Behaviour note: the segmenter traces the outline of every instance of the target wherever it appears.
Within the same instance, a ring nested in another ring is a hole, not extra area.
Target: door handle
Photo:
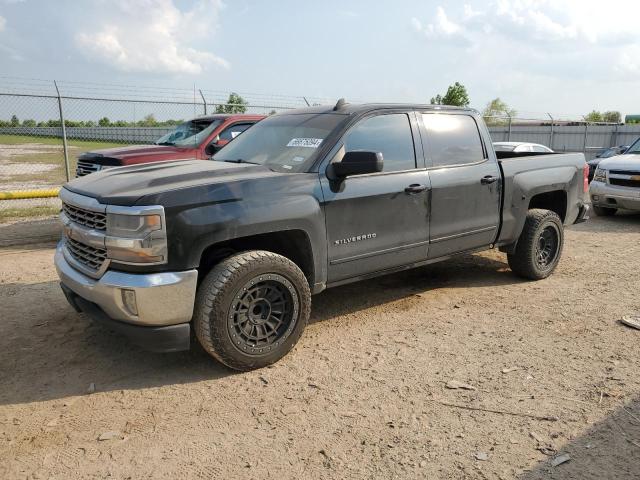
[[[423,192],[427,190],[428,189],[427,185],[421,184],[412,184],[410,185],[404,189],[405,193],[411,194]]]
[[[481,179],[481,184],[484,185],[488,185],[493,183],[497,181],[498,179],[498,177],[487,175]]]

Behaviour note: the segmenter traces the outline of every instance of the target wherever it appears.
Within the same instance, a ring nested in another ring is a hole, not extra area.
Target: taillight
[[[589,165],[587,164],[586,163],[583,169],[583,190],[585,193],[589,191]]]

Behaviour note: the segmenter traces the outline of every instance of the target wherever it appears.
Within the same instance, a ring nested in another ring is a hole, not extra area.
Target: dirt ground
[[[542,282],[525,282],[513,276],[499,252],[467,256],[424,268],[330,290],[315,297],[311,324],[292,353],[270,369],[238,374],[222,367],[196,347],[189,352],[163,355],[144,352],[90,322],[67,306],[56,281],[52,245],[0,250],[0,478],[84,478],[321,479],[331,478],[524,479],[640,479],[640,333],[617,322],[623,315],[640,312],[640,215],[595,219],[567,230],[564,255],[556,274]],[[450,381],[465,383],[473,390],[446,388]],[[553,459],[568,453],[570,461],[553,467]]]

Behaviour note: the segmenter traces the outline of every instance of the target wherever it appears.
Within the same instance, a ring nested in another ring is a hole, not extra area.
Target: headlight
[[[167,249],[166,228],[163,207],[141,207],[140,210],[124,213],[114,213],[107,210],[107,224],[105,244],[107,248],[107,257],[113,261],[126,264],[154,264],[167,263]],[[126,207],[117,210],[124,211]]]
[[[607,170],[597,167],[597,168],[594,175],[593,180],[594,181],[606,183],[606,180]]]
[[[162,229],[162,221],[160,215],[134,215],[107,213],[107,231],[108,235],[112,236],[128,238],[139,238],[145,236],[153,231]]]

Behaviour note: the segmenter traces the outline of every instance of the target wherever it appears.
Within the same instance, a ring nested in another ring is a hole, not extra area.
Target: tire
[[[524,227],[517,244],[515,253],[508,255],[508,262],[511,269],[516,275],[533,280],[539,280],[548,277],[555,269],[561,257],[564,237],[562,221],[556,213],[546,209],[530,209],[527,214]]]
[[[616,214],[617,210],[617,208],[610,208],[597,206],[593,206],[594,213],[598,216],[612,216]]]
[[[197,291],[193,320],[194,329],[199,342],[210,355],[233,370],[247,371],[267,366],[284,357],[298,341],[306,326],[310,315],[311,297],[308,281],[298,266],[283,256],[268,251],[249,251],[233,255],[214,266],[201,283]]]

